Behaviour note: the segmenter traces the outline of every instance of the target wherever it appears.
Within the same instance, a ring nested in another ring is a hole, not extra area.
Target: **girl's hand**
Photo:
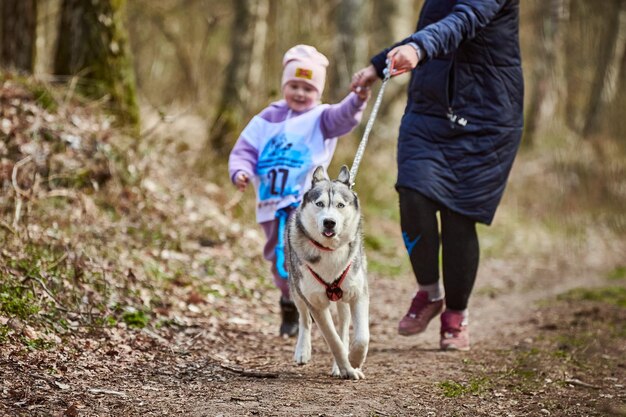
[[[360,94],[367,94],[368,98],[370,93],[369,90],[371,86],[378,78],[378,76],[375,68],[372,64],[358,71],[353,75],[352,80],[350,87],[352,91],[361,96]],[[364,92],[363,89],[367,89]]]
[[[235,179],[235,184],[239,190],[243,192],[246,188],[249,182],[249,178],[248,174],[243,171],[240,171],[236,174]]]
[[[371,95],[371,89],[368,85],[368,87],[356,87],[354,91],[361,101],[365,102],[365,101],[369,100],[369,99]]]

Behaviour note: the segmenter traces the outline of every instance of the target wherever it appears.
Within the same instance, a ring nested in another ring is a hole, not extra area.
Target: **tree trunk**
[[[618,55],[619,59],[617,66],[618,66],[615,77],[615,86],[610,108],[612,110],[607,113],[608,125],[608,131],[624,145],[626,146],[626,119],[623,114],[626,107],[626,94],[623,93],[626,91],[626,8],[624,4],[622,6],[620,21],[620,37],[617,44],[621,47],[621,54]]]
[[[252,97],[258,99],[261,94],[261,83],[263,72],[265,65],[266,48],[268,29],[269,0],[258,0],[255,16],[253,43],[251,50],[251,62],[248,80],[249,90],[253,92]],[[254,102],[250,108],[256,108],[258,103]]]
[[[12,69],[28,73],[32,73],[34,69],[36,45],[37,7],[37,0],[2,0],[0,3],[1,32],[0,37],[1,42],[0,47],[0,64],[7,69]]]
[[[609,86],[611,64],[614,60],[614,56],[616,52],[616,47],[619,37],[621,0],[606,0],[604,5],[608,10],[608,18],[606,22],[606,29],[597,45],[603,45],[599,50],[599,54],[596,61],[594,78],[592,84],[587,107],[586,116],[582,131],[582,136],[587,137],[598,131],[599,127],[599,119],[604,107],[603,98],[607,93]]]
[[[241,127],[243,115],[247,113],[246,102],[250,96],[248,86],[255,30],[255,12],[259,10],[258,4],[260,0],[237,0],[233,2],[235,9],[235,17],[231,27],[231,60],[226,69],[226,76],[217,113],[209,129],[209,137],[208,141],[209,147],[218,155],[222,156],[227,155],[235,140],[235,136]]]
[[[144,11],[141,15],[149,14],[151,19],[154,24],[161,32],[166,40],[171,44],[175,51],[177,62],[186,82],[189,87],[183,94],[188,92],[193,102],[197,101],[199,90],[199,83],[194,71],[193,61],[188,51],[188,43],[181,39],[168,27],[165,15],[157,11],[152,11],[148,12]]]
[[[626,100],[624,79],[626,76],[626,0],[621,0],[621,6],[618,12],[618,27],[615,42],[615,47],[611,61],[608,66],[605,77],[601,94],[599,113],[597,123],[601,131],[612,134],[618,139],[622,139],[622,143],[626,144],[623,139],[626,135],[626,122],[624,121],[623,112],[626,107]]]
[[[334,57],[332,65],[332,70],[334,74],[335,84],[328,97],[330,101],[334,102],[344,97],[348,90],[351,80],[352,75],[357,69],[357,65],[361,65],[364,60],[365,52],[364,40],[361,35],[362,31],[365,5],[363,0],[340,0],[335,16],[336,34],[334,48]]]
[[[139,124],[139,113],[137,104],[135,79],[127,37],[124,27],[123,18],[125,0],[63,0],[54,66],[54,74],[64,76],[79,76],[79,91],[91,98],[98,99],[106,97],[112,111],[122,123],[130,125],[136,132]]]
[[[538,25],[536,32],[537,36],[534,44],[538,54],[533,67],[533,82],[529,97],[529,104],[526,111],[524,129],[524,145],[531,148],[534,143],[538,128],[555,113],[555,105],[549,105],[556,102],[559,94],[558,81],[559,77],[556,73],[558,70],[556,49],[560,35],[561,22],[565,4],[564,0],[551,0],[549,1],[541,1],[536,11],[534,20]]]

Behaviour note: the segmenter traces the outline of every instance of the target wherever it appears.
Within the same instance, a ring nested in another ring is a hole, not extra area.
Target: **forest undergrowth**
[[[158,329],[186,324],[188,315],[199,314],[201,305],[208,316],[219,317],[220,301],[227,295],[254,299],[254,293],[259,290],[258,278],[246,278],[261,259],[256,248],[260,242],[259,234],[251,231],[238,243],[251,254],[244,262],[237,259],[228,243],[241,234],[242,227],[224,211],[225,195],[217,185],[201,180],[199,190],[186,189],[185,178],[174,177],[170,166],[164,169],[161,151],[149,139],[139,142],[113,127],[113,121],[94,104],[81,103],[64,92],[36,83],[22,83],[15,78],[2,81],[0,109],[3,140],[0,144],[1,166],[0,272],[0,343],[49,348],[58,343],[64,335],[86,334],[94,330]]]

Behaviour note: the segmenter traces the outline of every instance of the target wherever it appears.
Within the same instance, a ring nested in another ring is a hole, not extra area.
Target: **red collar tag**
[[[343,292],[341,288],[334,283],[329,286],[327,286],[326,290],[326,294],[327,296],[330,301],[337,301],[341,299],[343,295]]]

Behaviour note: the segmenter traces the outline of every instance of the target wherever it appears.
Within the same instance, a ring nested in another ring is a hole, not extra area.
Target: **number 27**
[[[268,178],[271,183],[270,193],[273,195],[282,195],[287,181],[289,170],[282,168],[280,169],[271,169],[268,173]],[[281,189],[277,190],[277,183],[280,176],[280,188]]]

